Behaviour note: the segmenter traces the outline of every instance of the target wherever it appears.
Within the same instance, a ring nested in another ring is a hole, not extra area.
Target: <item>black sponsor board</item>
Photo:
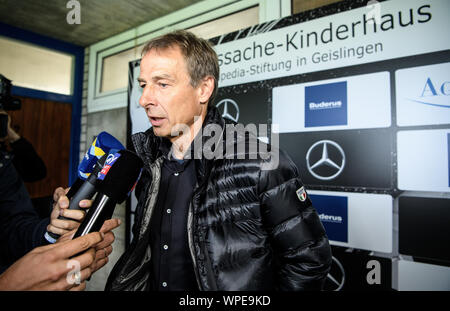
[[[266,88],[256,88],[249,85],[242,86],[237,86],[220,88],[214,103],[225,118],[224,109],[226,108],[229,115],[238,123],[246,125],[251,123],[256,125],[256,127],[259,131],[259,124],[268,124],[268,106],[269,90]],[[234,118],[237,116],[235,104],[238,108],[238,118]],[[263,137],[267,135],[259,135]]]
[[[393,184],[392,133],[389,129],[372,129],[368,130],[326,131],[320,132],[286,133],[280,134],[280,148],[288,153],[297,166],[304,184],[309,185],[323,185],[331,188],[342,187],[358,187],[382,189],[393,189]]]
[[[332,246],[333,259],[330,271],[324,286],[324,291],[361,291],[384,290],[392,290],[392,262],[390,258],[371,256],[369,251],[357,250],[340,247],[336,246]]]
[[[399,253],[412,256],[419,261],[435,260],[435,263],[450,266],[450,198],[444,198],[417,197],[407,196],[401,196],[399,199]]]

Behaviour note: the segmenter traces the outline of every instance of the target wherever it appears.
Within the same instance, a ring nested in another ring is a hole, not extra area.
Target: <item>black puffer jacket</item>
[[[249,135],[234,135],[227,138],[223,130],[222,137],[223,151],[229,153],[225,146],[234,146],[233,158],[195,159],[198,184],[194,192],[190,207],[187,232],[199,289],[204,290],[320,290],[331,265],[331,252],[327,237],[319,218],[308,197],[304,201],[300,200],[296,192],[302,185],[295,165],[283,152],[279,152],[279,166],[271,170],[261,168],[269,163],[268,154],[261,152],[256,159],[251,159],[247,148],[246,159],[237,159],[238,144],[244,142],[248,148]],[[150,251],[148,226],[159,188],[162,158],[158,151],[161,138],[155,136],[151,130],[133,135],[133,141],[136,151],[145,162],[145,171],[136,192],[139,202],[137,208],[132,243],[116,264],[108,279],[106,290],[148,290],[150,274]],[[215,108],[210,108],[203,126],[215,123],[225,130],[224,120]],[[272,149],[270,155],[274,156],[277,151]],[[207,137],[201,139],[206,142]]]

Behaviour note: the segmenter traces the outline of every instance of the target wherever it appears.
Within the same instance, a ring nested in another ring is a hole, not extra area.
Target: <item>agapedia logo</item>
[[[421,91],[420,95],[415,98],[407,98],[411,101],[417,103],[426,105],[439,107],[450,108],[450,81],[440,81],[434,80],[428,76]]]

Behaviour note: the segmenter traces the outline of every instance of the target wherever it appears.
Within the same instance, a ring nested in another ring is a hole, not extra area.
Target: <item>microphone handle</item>
[[[81,200],[90,199],[95,195],[96,191],[95,184],[96,186],[96,176],[91,175],[83,184],[77,192],[70,200],[68,209],[73,210],[81,210],[79,204]],[[68,219],[61,216],[57,218],[60,219]]]
[[[96,180],[96,176],[90,175],[88,179],[84,182],[77,192],[72,198],[70,201],[68,209],[73,210],[82,210],[79,206],[79,202],[82,200],[86,199],[90,199],[94,196],[96,192],[95,185]],[[52,232],[48,232],[45,234],[48,234],[52,239],[56,240],[61,236]],[[58,219],[67,220],[69,219],[63,216],[58,216]],[[90,177],[93,176],[92,178]]]
[[[105,220],[111,219],[117,202],[113,199],[104,194],[98,193],[92,205],[83,221],[79,227],[73,238],[74,239],[80,236],[88,234],[92,232],[99,232]]]
[[[69,200],[73,197],[83,184],[84,182],[84,180],[78,177],[74,183],[72,185],[66,195],[69,199]]]
[[[93,168],[91,173],[86,180],[90,182],[91,184],[95,186],[96,184],[97,175],[102,169],[105,161],[107,157],[108,153],[105,153],[96,163]],[[71,187],[66,195],[69,199],[70,200],[72,200],[72,198],[79,190],[84,184],[85,182],[86,181],[78,177],[77,179]],[[79,207],[77,203],[76,205],[74,206]],[[89,199],[92,198],[93,194],[92,195]],[[70,206],[69,209],[71,209]]]

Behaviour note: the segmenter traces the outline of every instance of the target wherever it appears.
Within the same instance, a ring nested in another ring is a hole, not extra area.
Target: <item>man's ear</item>
[[[203,78],[199,84],[198,88],[199,96],[200,103],[203,104],[207,103],[211,97],[212,94],[214,90],[215,84],[215,80],[212,76],[208,76],[204,78]]]

